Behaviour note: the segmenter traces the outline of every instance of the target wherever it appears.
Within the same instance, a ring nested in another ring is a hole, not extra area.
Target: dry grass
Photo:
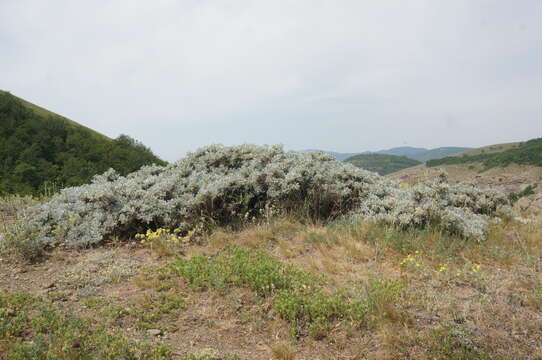
[[[329,329],[319,330],[325,337],[315,340],[301,330],[293,337],[290,325],[276,313],[271,299],[258,297],[246,286],[218,292],[207,289],[194,290],[178,278],[156,270],[171,260],[166,259],[157,264],[154,254],[138,260],[118,254],[119,249],[93,250],[75,262],[64,261],[54,274],[65,275],[76,286],[88,284],[95,288],[102,305],[90,310],[80,305],[91,298],[81,295],[81,303],[64,302],[92,317],[107,316],[115,320],[109,324],[111,331],[123,331],[140,341],[149,341],[146,330],[136,327],[143,316],[147,327],[156,326],[166,334],[150,340],[168,343],[182,356],[206,347],[224,349],[224,353],[238,353],[241,359],[335,359],[339,358],[404,359],[539,359],[541,355],[542,323],[542,281],[540,274],[542,247],[542,227],[540,222],[495,224],[484,243],[466,242],[435,230],[403,232],[369,223],[349,224],[340,222],[326,226],[315,224],[306,225],[289,219],[277,219],[266,224],[253,224],[240,231],[217,230],[198,244],[188,245],[185,258],[198,254],[208,254],[212,259],[233,244],[269,253],[282,262],[322,276],[325,292],[343,288],[368,300],[366,321],[360,326],[337,318]],[[31,287],[52,263],[45,263],[16,281],[5,278],[0,284],[5,289],[23,288],[40,291]],[[9,274],[13,265],[0,263],[0,271]],[[50,262],[61,262],[61,254],[50,257]],[[149,314],[137,312],[143,306]],[[154,324],[153,313],[161,317]],[[133,265],[148,269],[135,271]]]
[[[296,356],[296,352],[295,348],[291,345],[286,343],[277,343],[279,344],[275,344],[270,347],[272,355],[273,355],[274,359],[281,360],[294,360]]]

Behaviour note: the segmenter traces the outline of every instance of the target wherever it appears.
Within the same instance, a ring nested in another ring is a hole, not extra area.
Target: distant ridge
[[[305,150],[300,150],[303,152],[320,152],[333,156],[338,161],[342,161],[350,157],[358,155],[363,153],[341,153],[337,152],[320,150],[316,149],[309,149]],[[365,153],[370,153],[368,152],[362,152]]]
[[[473,149],[466,147],[442,147],[431,149],[403,146],[405,147],[397,147],[389,149],[376,151],[374,152],[367,151],[355,153],[342,153],[330,151],[316,150],[317,149],[303,150],[309,152],[322,152],[335,157],[339,161],[343,161],[353,156],[365,154],[383,154],[399,156],[404,156],[408,158],[422,162],[434,159],[438,159]]]
[[[381,175],[385,175],[393,173],[403,169],[415,166],[421,164],[421,162],[407,157],[387,154],[360,154],[346,159],[344,161],[352,164],[358,167],[371,171],[376,172]]]

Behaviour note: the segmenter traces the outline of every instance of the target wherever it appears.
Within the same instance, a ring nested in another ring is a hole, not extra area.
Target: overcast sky
[[[542,1],[411,0],[384,1],[296,0],[287,1],[125,0],[0,0],[0,88],[8,91],[114,138],[123,132],[147,144],[160,157],[172,161],[197,148],[211,143],[236,144],[245,143],[268,144],[283,143],[288,150],[314,148],[346,152],[376,150],[398,146],[477,146],[542,137]]]

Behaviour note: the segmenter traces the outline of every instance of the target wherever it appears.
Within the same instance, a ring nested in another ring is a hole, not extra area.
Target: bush
[[[421,227],[436,224],[451,232],[467,237],[484,238],[488,218],[505,209],[508,202],[504,196],[492,191],[479,189],[473,185],[447,185],[444,178],[431,183],[404,189],[397,183],[349,164],[340,163],[321,153],[285,152],[280,146],[266,147],[247,145],[228,147],[214,145],[198,150],[176,163],[164,167],[149,166],[123,177],[112,170],[94,178],[91,184],[64,189],[48,202],[28,209],[23,234],[45,245],[67,244],[78,248],[96,244],[111,236],[131,237],[150,228],[190,229],[203,223],[217,225],[235,225],[250,219],[263,217],[269,210],[294,213],[301,217],[323,220],[354,216],[377,220],[403,227],[417,226]]]

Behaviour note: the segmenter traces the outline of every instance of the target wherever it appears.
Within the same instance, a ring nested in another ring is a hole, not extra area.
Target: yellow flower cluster
[[[480,269],[481,265],[480,264],[476,264],[471,268],[473,269],[471,269],[473,273],[477,273]]]
[[[418,268],[422,266],[422,265],[416,258],[416,256],[420,254],[419,250],[414,253],[414,255],[410,254],[405,257],[400,263],[401,266],[404,266],[411,265]]]
[[[448,270],[448,264],[444,263],[445,264],[440,264],[439,272],[444,272]]]
[[[148,229],[145,234],[136,234],[135,237],[137,239],[141,239],[142,244],[148,243],[152,244],[160,241],[164,241],[171,244],[175,245],[179,245],[181,241],[183,242],[187,242],[190,240],[190,236],[183,237],[178,235],[182,230],[177,228],[173,230],[161,228],[154,230]]]

